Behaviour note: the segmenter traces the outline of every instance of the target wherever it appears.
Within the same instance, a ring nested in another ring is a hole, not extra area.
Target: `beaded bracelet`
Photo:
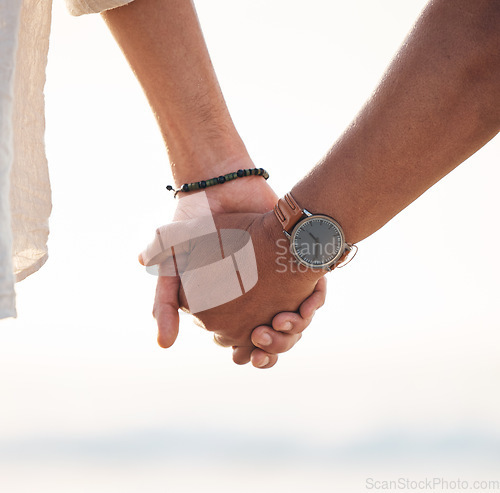
[[[247,176],[263,176],[266,181],[269,177],[269,173],[262,168],[254,168],[252,169],[241,169],[236,172],[229,173],[225,175],[197,182],[183,184],[179,189],[175,189],[170,185],[166,185],[166,190],[174,192],[174,197],[176,197],[179,192],[189,192],[221,184],[234,179]]]

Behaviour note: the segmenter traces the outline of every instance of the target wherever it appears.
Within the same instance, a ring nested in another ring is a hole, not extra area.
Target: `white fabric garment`
[[[134,0],[66,0],[66,4],[69,11],[72,15],[78,16],[84,14],[95,13],[99,13],[103,11],[112,9],[129,3]]]
[[[44,97],[43,92],[49,40],[52,4],[51,0],[0,0],[0,318],[16,317],[14,280],[19,281],[38,270],[47,260],[48,221],[51,210],[51,192],[44,143],[45,120],[44,115]],[[69,11],[73,15],[101,12],[127,4],[133,0],[65,0]]]

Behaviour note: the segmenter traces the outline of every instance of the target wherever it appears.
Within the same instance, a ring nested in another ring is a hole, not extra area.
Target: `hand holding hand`
[[[279,353],[283,353],[291,349],[300,339],[304,330],[308,327],[311,322],[316,310],[325,303],[327,281],[325,277],[321,277],[317,283],[313,292],[300,306],[298,312],[281,312],[274,316],[271,327],[264,325],[256,327],[253,331],[251,337],[252,342],[255,347],[234,347],[233,354],[233,360],[238,364],[245,364],[251,361],[253,366],[260,368],[270,368],[277,362]]]
[[[272,287],[267,281],[269,272],[277,271],[275,260],[276,249],[270,240],[269,228],[260,226],[265,223],[263,214],[221,214],[214,217],[218,231],[248,231],[257,250],[258,267],[257,286],[244,296],[217,307],[208,306],[200,311],[186,297],[186,289],[180,289],[178,276],[172,275],[159,277],[154,313],[158,323],[160,345],[167,347],[174,343],[178,330],[178,307],[192,305],[200,323],[215,332],[216,340],[221,344],[234,346],[234,361],[241,364],[251,361],[256,367],[272,367],[277,360],[277,353],[290,349],[300,338],[301,331],[307,327],[316,308],[323,304],[327,284],[322,280],[315,289],[318,276],[316,272],[306,287],[292,290]],[[197,194],[179,201],[183,206],[178,212],[175,219],[180,220],[159,229],[167,244],[170,238],[176,238],[175,257],[178,268],[180,263],[182,272],[188,272],[215,262],[214,251],[219,241],[206,235],[201,238],[200,233],[204,231],[212,218],[208,202],[201,208],[199,200],[192,200]],[[153,259],[154,251],[145,252],[146,263],[152,264],[162,259]],[[273,235],[281,238],[281,231],[272,216]],[[200,293],[203,300],[215,290],[208,291],[205,285]],[[251,337],[251,332],[256,323],[274,324],[271,326],[259,326]],[[263,246],[268,251],[265,263],[260,252]],[[270,296],[272,291],[281,293],[281,300],[275,296]],[[281,273],[276,279],[283,281],[287,273]],[[280,308],[291,312],[280,313],[272,318]],[[193,302],[192,285],[188,290]],[[311,297],[302,304],[300,303],[313,292]],[[170,264],[170,271],[165,274],[175,274]],[[287,321],[292,323],[292,329],[288,329]],[[184,284],[190,280],[184,276]],[[163,268],[165,272],[165,258]]]

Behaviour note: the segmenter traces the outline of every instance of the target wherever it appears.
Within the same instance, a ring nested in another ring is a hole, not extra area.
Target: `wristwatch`
[[[313,269],[323,269],[329,271],[336,267],[341,267],[349,262],[354,256],[357,251],[357,246],[346,242],[344,233],[339,223],[332,218],[323,214],[313,214],[307,210],[300,207],[291,194],[287,193],[284,197],[279,200],[274,209],[274,213],[281,224],[285,235],[290,241],[290,251],[298,263]]]

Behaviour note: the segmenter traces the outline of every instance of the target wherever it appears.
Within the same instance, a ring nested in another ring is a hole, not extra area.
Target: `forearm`
[[[223,98],[205,43],[194,7],[190,0],[136,0],[128,5],[102,13],[103,17],[125,55],[143,88],[158,122],[166,144],[176,184],[200,180],[235,170],[235,164],[248,158],[245,148],[234,126]]]
[[[373,95],[347,130],[322,161],[291,191],[300,204],[312,211],[330,214],[342,224],[349,242],[357,242],[373,233],[444,176],[496,135],[500,125],[500,5],[497,1],[438,0],[430,3],[393,61]]]

